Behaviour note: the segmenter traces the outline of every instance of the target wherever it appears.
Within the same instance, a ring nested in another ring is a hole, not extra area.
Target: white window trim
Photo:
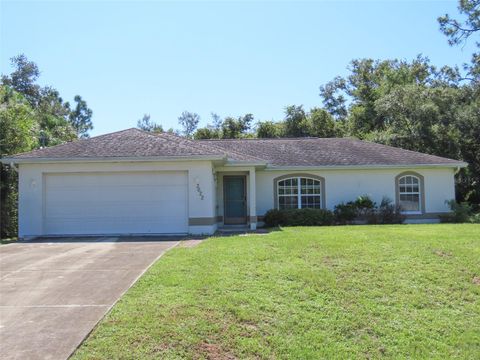
[[[297,209],[302,209],[301,200],[302,196],[319,196],[320,204],[320,210],[322,207],[322,201],[323,197],[322,190],[322,184],[320,180],[311,177],[301,176],[292,176],[294,177],[285,178],[277,181],[277,209],[281,210],[280,209],[280,197],[290,197],[297,196]],[[309,179],[317,182],[320,189],[320,194],[307,194],[303,195],[301,192],[301,179]],[[280,187],[279,183],[290,179],[297,179],[297,194],[280,195],[279,193]]]

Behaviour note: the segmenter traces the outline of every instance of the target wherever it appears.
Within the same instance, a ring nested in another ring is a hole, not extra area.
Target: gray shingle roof
[[[225,157],[232,161],[260,162],[275,166],[333,166],[344,165],[348,166],[357,165],[443,165],[460,166],[464,163],[459,161],[348,138],[311,138],[277,139],[205,140],[197,141],[166,133],[154,134],[133,128],[126,130],[15,155],[11,160],[48,159],[55,160],[70,159],[109,158],[194,157],[198,156]]]
[[[342,165],[346,166],[367,165],[418,165],[422,164],[429,165],[463,165],[461,161],[426,154],[359,140],[350,138],[294,138],[292,139],[264,139],[220,140],[204,140],[200,142],[213,144],[226,150],[234,149],[239,152],[260,158],[275,166],[335,166]]]
[[[77,141],[76,141],[19,154],[14,156],[13,159],[57,159],[92,158],[125,158],[148,157],[180,157],[203,156],[226,156],[227,151],[218,147],[194,141],[168,133],[150,133],[137,129],[134,128]],[[239,154],[234,154],[234,160],[252,160],[251,156]]]

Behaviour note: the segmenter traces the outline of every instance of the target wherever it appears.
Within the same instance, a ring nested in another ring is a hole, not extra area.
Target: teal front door
[[[246,203],[246,186],[245,176],[224,176],[223,182],[224,186],[224,224],[246,224],[247,220]]]

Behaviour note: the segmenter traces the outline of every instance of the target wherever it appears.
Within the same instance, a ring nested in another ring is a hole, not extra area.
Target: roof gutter
[[[82,158],[78,157],[72,158],[17,158],[13,157],[7,158],[1,158],[0,161],[5,164],[25,164],[29,163],[33,164],[38,163],[69,163],[90,162],[94,163],[99,162],[146,162],[169,161],[198,161],[202,160],[209,161],[226,161],[226,156],[222,155],[195,155],[193,156],[177,156],[133,157],[86,157]]]

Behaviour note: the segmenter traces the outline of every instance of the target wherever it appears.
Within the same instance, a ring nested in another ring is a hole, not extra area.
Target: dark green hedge
[[[287,209],[283,210],[273,209],[268,211],[265,216],[265,223],[267,227],[286,226],[312,226],[333,225],[335,222],[335,217],[332,211],[321,209],[310,209]]]

